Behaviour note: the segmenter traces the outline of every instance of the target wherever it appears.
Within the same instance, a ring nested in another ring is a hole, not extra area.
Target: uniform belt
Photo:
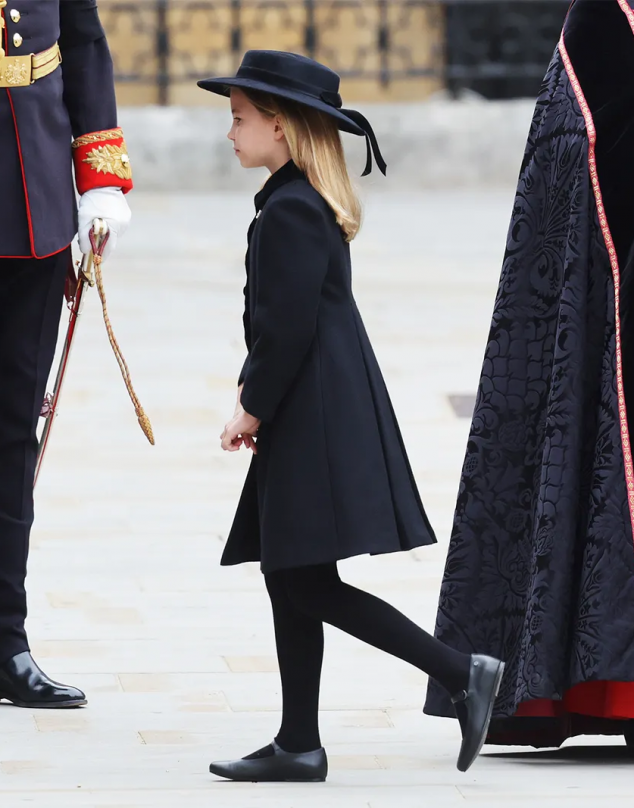
[[[0,88],[13,88],[27,86],[55,71],[62,61],[61,53],[57,42],[50,48],[37,54],[31,54],[19,56],[0,56]]]

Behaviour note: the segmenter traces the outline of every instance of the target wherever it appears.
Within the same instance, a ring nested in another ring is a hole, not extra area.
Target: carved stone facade
[[[196,78],[233,73],[247,48],[281,49],[304,53],[324,62],[343,75],[343,95],[349,103],[369,101],[418,101],[445,87],[453,94],[469,88],[489,98],[535,97],[559,36],[569,0],[341,0],[100,0],[101,13],[115,58],[121,104],[162,104],[205,105],[223,102],[199,91],[195,85]]]
[[[195,79],[205,76],[231,74],[236,68],[244,51],[251,48],[278,49],[304,53],[326,63],[343,75],[343,94],[348,102],[422,100],[444,85],[445,9],[442,3],[425,0],[133,0],[100,0],[101,17],[109,37],[118,76],[118,94],[121,104],[211,104],[214,99],[196,88]]]

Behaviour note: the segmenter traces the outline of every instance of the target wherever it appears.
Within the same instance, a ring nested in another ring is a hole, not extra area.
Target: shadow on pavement
[[[634,750],[624,745],[598,745],[596,746],[568,746],[560,749],[542,750],[524,750],[513,752],[487,752],[484,756],[488,758],[506,759],[518,762],[537,763],[541,764],[551,762],[555,764],[559,763],[563,764],[578,763],[586,765],[613,763],[634,763]]]

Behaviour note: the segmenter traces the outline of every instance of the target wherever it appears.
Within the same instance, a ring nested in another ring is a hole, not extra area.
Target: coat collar
[[[274,173],[270,177],[262,188],[255,197],[255,203],[256,211],[260,212],[270,197],[277,189],[290,182],[299,179],[307,180],[304,174],[291,160]]]

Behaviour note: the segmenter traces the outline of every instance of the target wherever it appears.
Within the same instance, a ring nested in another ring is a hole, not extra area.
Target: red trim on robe
[[[634,468],[623,383],[620,313],[620,267],[604,206],[597,167],[595,148],[596,142],[596,129],[590,109],[566,48],[562,31],[559,47],[566,71],[586,124],[589,144],[588,158],[590,175],[601,228],[610,261],[614,283],[615,309],[616,377],[622,445],[628,501],[632,531],[634,537]],[[634,719],[634,682],[590,681],[578,684],[565,693],[562,701],[553,701],[546,699],[533,700],[519,705],[514,717],[558,717],[572,713],[602,718],[622,720]],[[634,12],[626,0],[618,0],[620,8],[626,15],[631,28],[634,34]]]

